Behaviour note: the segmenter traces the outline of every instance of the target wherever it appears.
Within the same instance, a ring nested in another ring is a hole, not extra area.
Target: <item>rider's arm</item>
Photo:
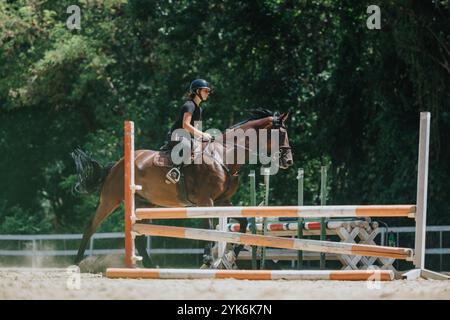
[[[193,135],[197,137],[203,137],[204,135],[204,133],[196,128],[190,124],[192,117],[192,113],[188,112],[185,112],[183,116],[183,129],[184,129]]]

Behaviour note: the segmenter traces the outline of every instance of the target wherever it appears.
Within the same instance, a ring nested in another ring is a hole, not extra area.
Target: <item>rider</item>
[[[194,126],[194,121],[201,121],[202,117],[202,109],[200,106],[201,103],[207,100],[211,91],[211,88],[208,82],[202,79],[196,79],[191,82],[188,94],[188,99],[181,108],[177,119],[172,126],[168,134],[168,139],[160,150],[170,150],[174,145],[178,143],[177,141],[171,141],[172,132],[177,129],[184,129],[193,136],[200,137],[204,140],[211,140],[211,135],[205,132],[203,132]],[[168,172],[167,179],[173,183],[178,183],[180,176],[179,167],[182,165],[176,165]]]

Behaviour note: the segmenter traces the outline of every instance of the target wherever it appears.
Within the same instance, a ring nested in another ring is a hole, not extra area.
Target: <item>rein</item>
[[[210,146],[212,147],[215,145],[210,145],[216,141],[212,140],[209,140],[206,145],[201,152],[202,155],[206,155],[210,157],[214,161],[221,165],[227,173],[229,175],[235,176],[239,173],[239,169],[233,173],[230,172],[230,168],[225,164],[222,157],[218,158],[214,156],[214,147],[210,153],[207,149],[211,149]],[[230,150],[230,144],[232,149],[239,148],[249,152],[249,155],[254,156],[260,156],[261,152],[251,150],[249,147],[233,142],[222,141],[222,146],[225,150],[225,153]],[[272,129],[278,130],[282,128],[286,129],[281,121],[280,121],[278,112],[273,115],[271,130]],[[291,147],[289,145],[279,146],[279,150],[272,155],[273,159],[278,160],[280,156],[284,150],[291,150]],[[245,121],[229,128],[230,129],[237,129],[241,125],[249,121]]]

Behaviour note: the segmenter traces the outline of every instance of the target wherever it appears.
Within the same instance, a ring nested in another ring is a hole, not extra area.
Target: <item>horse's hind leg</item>
[[[75,262],[77,265],[82,259],[83,261],[85,251],[91,237],[95,232],[97,228],[120,204],[122,199],[114,199],[108,198],[101,196],[95,215],[91,219],[86,228],[84,232],[82,240],[78,250],[77,256]]]
[[[86,248],[91,237],[95,232],[98,226],[119,206],[123,199],[123,166],[119,165],[112,168],[103,185],[101,190],[99,203],[95,213],[91,218],[84,232],[83,236],[77,255],[75,262],[77,264],[83,259]]]

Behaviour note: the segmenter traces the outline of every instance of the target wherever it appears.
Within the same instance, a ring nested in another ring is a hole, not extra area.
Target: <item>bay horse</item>
[[[242,165],[238,163],[225,164],[225,156],[230,152],[236,152],[237,146],[244,149],[246,159],[248,159],[251,151],[245,143],[228,145],[224,137],[223,142],[215,141],[209,142],[204,150],[214,150],[215,161],[204,161],[200,164],[184,165],[183,171],[188,198],[193,205],[206,207],[215,206],[232,206],[231,197],[236,193],[239,183],[239,171]],[[75,189],[90,192],[100,189],[100,196],[98,206],[95,213],[91,218],[85,230],[80,244],[75,262],[77,264],[82,260],[89,240],[100,224],[119,207],[123,200],[124,194],[124,158],[113,164],[103,166],[90,156],[80,150],[71,153],[77,166],[78,182]],[[142,186],[142,190],[136,192],[136,207],[181,207],[186,205],[178,200],[176,185],[166,183],[166,175],[169,168],[154,165],[154,157],[161,151],[147,150],[136,150],[135,155],[135,183]],[[255,130],[258,134],[261,129],[272,130],[278,130],[279,138],[278,164],[281,169],[286,169],[294,163],[285,123],[290,113],[279,114],[265,109],[252,110],[249,118],[231,127],[227,131],[240,129],[244,132],[251,129]],[[137,236],[135,240],[135,246],[142,259],[144,267],[154,267],[153,263],[146,250],[145,236]],[[235,218],[239,222],[241,232],[245,232],[247,225],[247,218]],[[210,243],[205,246],[205,263],[209,264],[211,259],[209,253]],[[233,245],[234,257],[237,257],[243,245]],[[212,219],[204,219],[206,228],[213,228]],[[267,139],[267,150],[271,150],[270,146],[271,140]],[[204,152],[199,156],[206,157],[208,153]]]

